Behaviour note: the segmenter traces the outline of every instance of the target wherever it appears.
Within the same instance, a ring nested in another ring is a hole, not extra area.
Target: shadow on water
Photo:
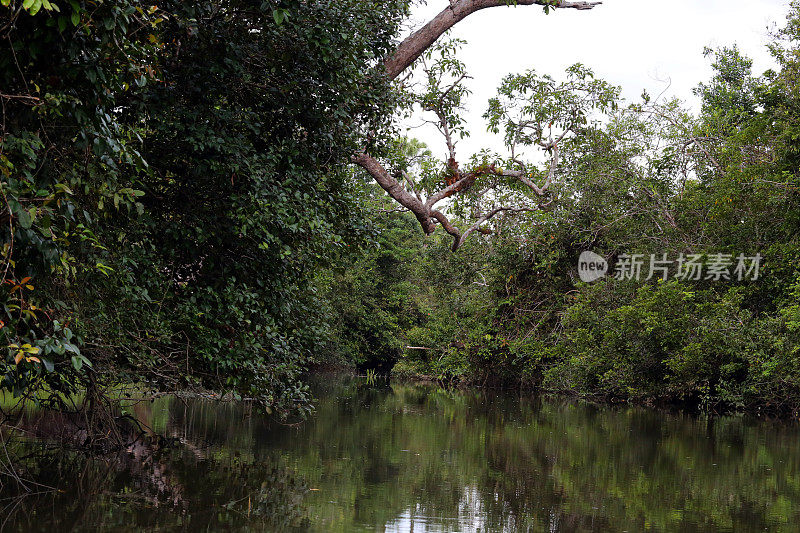
[[[8,434],[4,438],[18,476],[28,480],[29,493],[8,475],[0,474],[0,518],[4,531],[49,530],[159,530],[472,531],[795,531],[800,519],[800,430],[797,426],[737,417],[710,419],[631,408],[601,408],[567,401],[528,399],[508,395],[448,390],[437,387],[323,378],[314,386],[319,402],[313,420],[296,427],[280,426],[252,413],[245,405],[196,400],[163,399],[130,407],[131,414],[176,444],[162,447],[138,441],[124,453],[95,458]]]

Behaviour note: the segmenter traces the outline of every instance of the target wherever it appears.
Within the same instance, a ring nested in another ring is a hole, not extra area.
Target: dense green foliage
[[[469,134],[462,119],[467,71],[457,57],[459,41],[443,41],[423,55],[424,83],[392,87],[380,73],[408,12],[408,1],[394,0],[328,2],[221,0],[192,3],[169,1],[153,7],[131,0],[57,2],[2,0],[0,4],[0,171],[2,182],[2,341],[7,350],[0,364],[0,389],[57,403],[66,393],[121,381],[145,382],[162,389],[198,386],[234,392],[284,416],[308,410],[309,396],[300,376],[310,363],[342,363],[370,370],[420,373],[455,382],[538,387],[624,400],[681,401],[711,409],[757,406],[800,408],[800,4],[793,4],[788,23],[770,45],[779,68],[757,77],[736,47],[707,52],[716,74],[695,90],[702,108],[693,114],[679,101],[622,101],[619,90],[582,65],[570,66],[562,80],[530,70],[505,77],[486,114],[490,130],[503,135],[512,157],[482,152],[469,165],[491,170],[442,208],[457,226],[468,227],[487,206],[513,205],[479,228],[454,255],[451,237],[438,233],[424,238],[416,221],[349,165],[353,153],[368,144],[393,175],[428,197],[457,175],[456,161],[439,161],[418,141],[390,137],[397,112],[420,108],[437,113],[456,136]],[[759,279],[701,280],[579,282],[575,264],[585,249],[618,263],[623,254],[720,254],[764,256]],[[534,183],[554,177],[547,201],[497,169],[521,168]],[[517,157],[523,148],[536,148],[554,167],[524,164]],[[553,129],[565,132],[553,144]]]
[[[2,102],[0,156],[3,196],[3,341],[8,348],[0,364],[3,389],[29,395],[42,388],[67,393],[101,380],[147,380],[165,389],[196,384],[238,392],[284,414],[306,409],[308,397],[298,378],[317,346],[325,342],[326,322],[308,282],[350,241],[359,242],[368,232],[347,169],[350,154],[364,142],[364,131],[381,132],[392,112],[391,92],[375,67],[388,50],[406,12],[405,2],[252,2],[248,1],[168,2],[153,6],[126,0],[96,2],[2,2],[0,9],[0,87]]]
[[[793,4],[788,25],[775,35],[771,50],[780,68],[756,77],[751,62],[734,47],[707,52],[715,75],[695,90],[701,104],[698,114],[688,111],[680,101],[655,101],[645,94],[639,102],[625,103],[616,91],[579,65],[568,70],[564,84],[532,72],[506,77],[486,115],[493,130],[505,132],[507,145],[539,142],[543,130],[534,130],[534,137],[519,136],[519,123],[574,120],[575,134],[563,139],[552,206],[539,212],[507,213],[492,221],[493,235],[472,239],[455,255],[448,254],[449,238],[435,235],[406,266],[399,279],[412,284],[410,308],[421,311],[403,332],[405,345],[427,350],[407,349],[395,370],[399,373],[426,374],[450,381],[497,385],[537,387],[625,401],[674,402],[715,410],[757,407],[795,411],[800,407],[800,341],[798,319],[800,269],[800,177],[798,173],[800,34],[800,5]],[[578,280],[578,256],[588,249],[610,260],[612,272],[623,254],[644,254],[641,280],[620,280],[611,275],[589,285]],[[715,253],[732,255],[731,279],[679,279],[674,261],[682,254],[704,254],[706,264]],[[456,197],[447,211],[463,224],[487,188]],[[734,275],[738,255],[763,257],[758,278]],[[660,272],[647,281],[650,254],[674,260],[665,282]],[[496,197],[524,199],[527,193],[511,182],[493,190]],[[483,153],[484,160],[509,167],[516,163]]]

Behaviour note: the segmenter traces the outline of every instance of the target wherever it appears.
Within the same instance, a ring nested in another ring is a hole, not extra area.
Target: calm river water
[[[132,406],[129,411],[175,443],[158,449],[140,444],[125,454],[91,459],[37,442],[5,439],[20,477],[34,481],[25,493],[9,476],[0,474],[0,520],[3,531],[33,530],[194,531],[245,530],[454,532],[459,531],[800,531],[800,428],[797,424],[762,421],[741,417],[705,418],[634,408],[601,408],[574,402],[448,390],[432,386],[394,384],[370,385],[358,379],[331,379],[314,391],[319,399],[314,419],[295,427],[276,425],[237,404],[167,399]]]

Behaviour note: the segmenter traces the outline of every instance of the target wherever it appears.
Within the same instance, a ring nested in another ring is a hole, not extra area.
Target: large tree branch
[[[426,234],[431,234],[435,229],[435,225],[430,218],[429,209],[423,204],[421,200],[410,193],[375,159],[367,154],[362,152],[353,156],[353,162],[364,168],[381,187],[394,199],[404,207],[411,211],[417,218]]]
[[[444,199],[448,198],[461,191],[469,189],[482,174],[481,172],[469,172],[455,182],[429,197],[426,203],[427,208],[432,208],[435,204]]]
[[[352,161],[365,169],[390,196],[416,216],[426,234],[434,233],[436,221],[454,238],[452,250],[457,251],[474,231],[484,232],[482,225],[500,212],[521,212],[532,211],[531,208],[498,207],[480,217],[472,226],[462,233],[441,211],[433,209],[436,203],[472,186],[478,177],[491,174],[517,178],[533,189],[537,196],[544,197],[558,162],[558,151],[554,146],[553,164],[545,185],[540,188],[527,178],[524,172],[498,169],[493,165],[470,172],[453,184],[433,195],[424,203],[418,195],[416,197],[410,193],[375,159],[363,152],[354,156]]]
[[[506,6],[512,3],[507,0],[452,0],[450,5],[427,24],[406,39],[399,45],[394,54],[384,62],[389,79],[394,79],[407,68],[429,48],[439,37],[456,24],[471,14],[483,9],[501,6]],[[591,1],[562,1],[557,5],[552,7],[585,10],[591,9],[602,2]],[[545,0],[516,0],[516,5],[549,5]]]
[[[500,212],[523,212],[531,209],[503,207],[496,208],[481,216],[472,226],[462,233],[442,212],[434,209],[435,204],[473,186],[479,176],[494,175],[517,178],[534,191],[537,196],[544,197],[554,175],[559,160],[558,145],[560,138],[546,147],[552,149],[551,167],[544,185],[540,188],[528,178],[524,165],[522,171],[502,170],[493,165],[477,169],[465,174],[457,174],[458,180],[423,201],[416,189],[411,193],[374,158],[365,152],[354,155],[352,161],[364,168],[391,197],[414,214],[426,234],[434,233],[437,221],[454,238],[453,251],[457,250],[474,231],[487,232],[482,225]],[[450,0],[450,5],[426,25],[403,41],[384,64],[389,79],[395,79],[404,71],[447,30],[474,12],[487,8],[511,5],[510,0]],[[602,2],[598,1],[573,1],[561,0],[554,6],[547,0],[513,0],[515,5],[536,5],[583,10],[591,9]],[[435,110],[443,128],[451,161],[455,164],[455,145],[441,109]],[[442,99],[465,77],[464,75],[442,95]]]
[[[431,213],[432,217],[441,224],[445,231],[452,235],[457,244],[461,236],[461,232],[457,227],[453,226],[444,214],[437,210],[433,210]],[[454,245],[454,250],[458,247]]]

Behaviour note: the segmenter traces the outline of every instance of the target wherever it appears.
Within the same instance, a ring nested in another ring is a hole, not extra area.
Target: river
[[[629,407],[600,407],[574,401],[444,389],[433,385],[372,383],[354,378],[323,379],[314,389],[319,401],[313,419],[296,426],[278,425],[241,404],[169,398],[129,406],[130,413],[171,441],[166,445],[135,444],[127,453],[92,458],[40,441],[6,437],[6,447],[27,490],[6,475],[0,476],[0,520],[3,531],[139,531],[143,530],[194,531],[242,530],[265,531],[394,531],[409,532],[498,531],[800,531],[800,428],[796,423],[769,421],[742,416],[715,418]]]

